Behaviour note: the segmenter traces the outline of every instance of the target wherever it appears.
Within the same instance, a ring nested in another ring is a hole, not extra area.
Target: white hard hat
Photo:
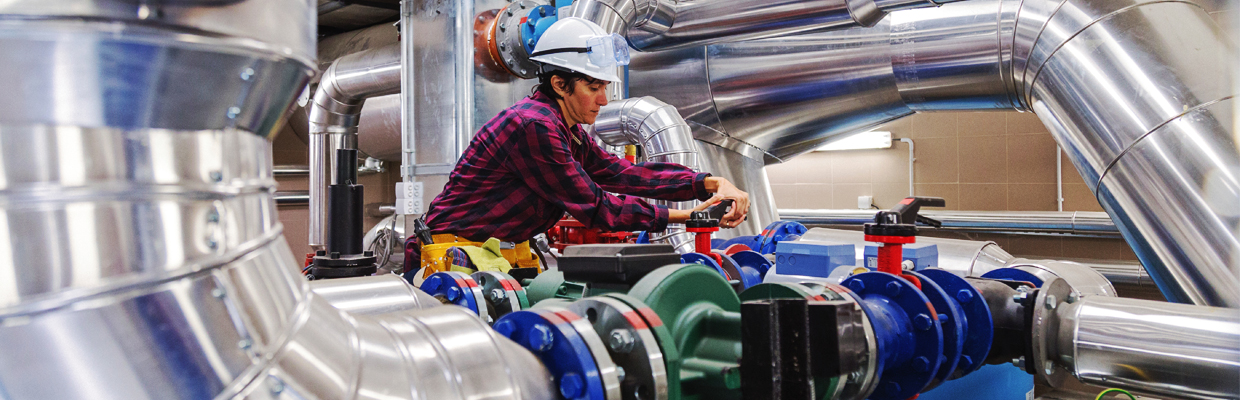
[[[628,46],[626,41],[618,35],[608,33],[595,23],[581,18],[570,17],[559,20],[550,26],[541,36],[536,44],[530,59],[547,65],[585,74],[596,79],[613,82],[620,81],[615,71],[618,66],[627,65],[629,61]]]

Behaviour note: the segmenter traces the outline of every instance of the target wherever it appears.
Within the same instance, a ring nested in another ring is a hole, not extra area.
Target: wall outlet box
[[[421,214],[424,212],[422,199],[423,195],[421,182],[411,182],[413,183],[398,182],[396,185],[396,210],[398,214],[407,215]]]
[[[873,196],[859,196],[857,200],[857,209],[871,209],[873,202]]]

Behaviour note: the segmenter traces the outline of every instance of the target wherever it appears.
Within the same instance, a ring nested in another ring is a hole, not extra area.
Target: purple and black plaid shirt
[[[501,112],[478,131],[452,173],[443,191],[429,204],[425,221],[434,233],[448,233],[478,241],[491,237],[514,242],[524,241],[552,227],[566,212],[587,226],[616,231],[663,231],[668,223],[668,210],[661,206],[653,206],[636,196],[676,201],[705,200],[710,197],[703,184],[708,173],[696,173],[682,165],[667,163],[631,163],[606,152],[591,140],[579,126],[568,128],[555,101],[540,93],[536,93]]]

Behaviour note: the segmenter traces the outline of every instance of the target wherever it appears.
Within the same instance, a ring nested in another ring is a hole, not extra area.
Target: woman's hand
[[[708,192],[716,193],[716,195],[699,207],[708,206],[722,200],[729,199],[734,201],[731,210],[721,219],[720,226],[724,228],[734,228],[744,221],[747,215],[749,206],[749,195],[738,188],[726,179],[718,177],[708,177],[704,183]]]

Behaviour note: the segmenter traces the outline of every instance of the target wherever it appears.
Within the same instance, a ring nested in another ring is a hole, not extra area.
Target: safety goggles
[[[586,53],[590,63],[600,67],[607,67],[619,65],[628,65],[630,61],[630,56],[627,43],[623,37],[615,33],[607,35],[594,37],[587,40],[585,48],[569,48],[551,49],[532,53],[531,58],[543,55],[561,53]]]

